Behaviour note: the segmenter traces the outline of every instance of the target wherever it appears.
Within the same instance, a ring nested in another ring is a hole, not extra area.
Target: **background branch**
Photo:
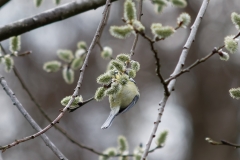
[[[191,28],[191,31],[186,43],[183,48],[180,58],[172,75],[174,75],[180,72],[181,72],[182,69],[184,65],[190,48],[194,40],[199,26],[205,12],[207,8],[209,1],[210,0],[203,0],[203,2],[196,18],[194,23]],[[147,144],[141,159],[144,160],[146,160],[147,155],[153,139],[155,136],[158,126],[161,121],[161,118],[167,101],[170,94],[168,95],[165,94],[162,100],[159,104],[160,108],[158,110],[158,114],[157,119],[154,123],[154,126],[152,132],[150,136]],[[173,90],[175,85],[176,79],[172,79],[174,80],[171,80],[168,86],[169,94]]]
[[[91,9],[95,9],[105,4],[106,0],[90,0],[86,1],[76,1],[68,3],[56,8],[48,10],[42,13],[36,15],[32,17],[20,20],[4,26],[0,27],[0,41],[7,39],[13,36],[16,36],[35,29],[49,24],[63,20],[81,13],[91,10]],[[113,2],[117,0],[111,0]]]
[[[13,103],[13,105],[15,105],[24,116],[33,128],[37,131],[41,131],[42,129],[40,127],[28,113],[22,105],[17,98],[14,93],[9,86],[8,86],[6,81],[2,75],[0,75],[0,82],[2,86],[5,91],[9,96],[11,99]],[[60,160],[67,160],[67,159],[61,152],[51,141],[46,135],[47,134],[42,134],[41,137],[45,143],[54,153]],[[5,147],[0,147],[0,150],[4,151],[9,147],[7,146],[3,146]],[[15,143],[16,146],[18,144],[18,140],[16,140]],[[32,140],[35,137],[31,137]]]

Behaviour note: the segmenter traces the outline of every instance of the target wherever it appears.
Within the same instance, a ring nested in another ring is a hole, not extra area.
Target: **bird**
[[[119,93],[114,95],[110,95],[109,98],[110,107],[111,111],[109,115],[109,116],[105,122],[101,127],[101,129],[106,129],[110,127],[115,117],[125,112],[134,106],[137,102],[140,97],[140,94],[135,82],[132,78],[129,78],[128,82],[124,85]]]

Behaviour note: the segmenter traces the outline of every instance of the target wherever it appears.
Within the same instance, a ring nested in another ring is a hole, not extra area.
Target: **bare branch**
[[[42,13],[36,15],[32,17],[20,20],[4,26],[0,27],[0,41],[10,38],[10,37],[19,35],[35,29],[49,24],[63,20],[81,13],[88,11],[92,9],[96,9],[101,6],[105,4],[106,0],[90,0],[80,1],[76,0],[76,1],[68,3],[56,8],[48,10]],[[111,0],[112,2],[117,0]]]
[[[224,45],[221,46],[217,48],[214,48],[211,53],[210,53],[206,56],[202,58],[197,60],[192,64],[188,67],[184,69],[183,69],[178,73],[174,75],[171,75],[167,80],[166,78],[165,83],[167,83],[167,84],[173,79],[175,79],[184,73],[188,72],[193,68],[200,64],[200,63],[204,62],[214,55],[216,53],[220,53],[218,52],[226,46]],[[240,35],[240,31],[239,33],[235,35],[233,39],[235,39],[239,37]]]
[[[141,16],[143,15],[142,12],[142,6],[143,0],[139,0],[138,7],[138,13],[137,20],[140,21],[141,21]],[[134,53],[138,39],[138,34],[136,34],[135,37],[132,47],[130,52],[130,56],[131,58],[134,54]]]
[[[155,60],[156,62],[155,61],[156,67],[156,73],[158,77],[164,88],[164,91],[167,96],[169,96],[169,94],[170,94],[168,90],[167,85],[164,80],[163,76],[161,75],[160,68],[161,68],[160,59],[158,56],[158,53],[154,46],[154,44],[156,41],[151,39],[151,38],[146,35],[145,34],[144,32],[140,32],[136,30],[135,31],[148,41],[151,47],[152,52],[153,50]],[[163,40],[162,38],[161,40]]]
[[[0,75],[0,82],[2,86],[5,91],[9,96],[11,99],[13,103],[13,105],[15,105],[24,116],[33,128],[37,131],[41,131],[42,129],[40,127],[33,119],[25,109],[22,105],[17,98],[14,93],[9,86],[8,86],[6,81],[2,75]],[[41,137],[45,143],[54,153],[60,160],[67,160],[67,159],[61,152],[51,141],[46,135],[47,134],[42,134]],[[8,144],[7,146],[0,147],[0,150],[4,151],[9,148]],[[17,145],[19,142],[20,141],[16,140],[14,145]],[[35,137],[29,137],[32,139]]]
[[[183,48],[180,58],[174,71],[172,75],[178,74],[182,69],[184,65],[190,48],[194,40],[199,26],[203,16],[207,8],[209,1],[210,0],[203,0],[202,6],[201,7],[196,18],[194,23],[191,28],[191,31],[186,43]],[[158,126],[161,121],[161,118],[167,101],[169,96],[168,96],[165,94],[161,102],[159,103],[160,107],[158,110],[158,116],[155,122],[154,121],[154,126],[152,132],[150,136],[143,155],[142,156],[141,160],[146,160],[148,153],[150,147],[153,139],[155,136]],[[168,85],[169,94],[173,90],[175,85],[176,79],[172,79]]]
[[[188,67],[184,69],[183,69],[178,73],[172,76],[169,77],[171,78],[166,79],[165,82],[166,83],[168,84],[171,80],[175,79],[184,73],[188,72],[193,68],[203,62],[204,62],[211,57],[216,53],[218,53],[219,50],[214,49],[211,53],[204,57],[195,61],[195,62]]]
[[[137,31],[134,27],[134,29],[138,36],[139,33],[144,39],[146,39],[148,41],[151,47],[152,52],[154,53],[154,57],[156,62],[155,61],[156,67],[156,74],[158,77],[164,88],[165,93],[168,97],[170,93],[169,93],[167,85],[169,84],[165,83],[163,76],[161,75],[160,68],[161,68],[160,59],[158,55],[158,53],[154,46],[155,43],[162,40],[165,40],[165,38],[158,38],[158,37],[154,39],[152,39],[145,34],[146,33],[142,32]],[[179,24],[176,28],[175,26],[175,30],[178,30],[181,26],[181,24]],[[136,45],[134,42],[133,46],[135,49],[135,45]],[[125,22],[127,21],[123,19],[124,23]],[[132,51],[131,49],[131,56],[133,52]],[[136,37],[135,40],[137,39]]]
[[[214,145],[223,145],[233,147],[237,149],[238,148],[240,148],[240,145],[239,144],[235,144],[227,141],[225,140],[221,140],[220,142],[213,140],[210,138],[206,138],[206,141],[211,144]]]
[[[10,1],[11,0],[0,0],[0,8],[4,6],[6,3]]]
[[[59,123],[60,120],[66,112],[73,102],[74,100],[78,95],[78,93],[81,87],[84,74],[84,73],[86,69],[89,57],[94,47],[100,36],[103,29],[104,20],[105,20],[107,13],[111,5],[111,0],[107,0],[105,6],[105,10],[104,8],[102,19],[100,22],[94,37],[91,43],[89,48],[83,65],[81,69],[80,70],[80,74],[79,79],[77,83],[77,85],[71,98],[66,107],[63,108],[60,112],[61,112],[54,121],[50,122],[52,123],[50,124],[40,131],[30,136],[26,137],[22,139],[17,140],[8,145],[4,146],[5,150],[6,149],[10,148],[20,143],[27,141],[36,137],[44,133],[57,123]]]

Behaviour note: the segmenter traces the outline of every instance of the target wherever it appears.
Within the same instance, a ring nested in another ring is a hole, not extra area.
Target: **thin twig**
[[[204,57],[195,61],[195,62],[188,67],[184,69],[183,69],[179,72],[176,74],[165,80],[165,83],[168,84],[171,80],[175,79],[181,75],[186,72],[188,72],[193,68],[203,62],[204,62],[214,55],[216,52],[217,54],[219,50],[215,49],[211,52],[211,53]]]
[[[170,93],[169,93],[167,85],[169,84],[165,83],[163,76],[161,75],[160,68],[161,68],[160,59],[158,55],[158,53],[154,46],[155,43],[162,40],[165,40],[165,38],[161,38],[155,37],[157,38],[152,39],[145,34],[144,32],[140,32],[136,29],[134,27],[135,32],[139,34],[148,41],[151,47],[152,52],[154,53],[154,57],[156,61],[155,63],[156,65],[156,74],[159,78],[160,80],[160,84],[161,82],[164,88],[164,91],[167,96],[169,96]],[[181,29],[182,23],[180,22],[177,26],[176,28],[175,26],[175,30],[178,30],[180,27]],[[126,21],[123,17],[123,20],[126,24]],[[133,46],[134,48],[136,44],[134,42]],[[135,41],[137,38],[136,36]]]
[[[200,64],[200,63],[204,62],[214,55],[214,54],[219,53],[219,51],[225,47],[225,45],[223,45],[217,48],[214,48],[211,53],[210,53],[206,56],[200,59],[198,59],[192,64],[188,67],[184,69],[183,69],[178,73],[174,75],[171,75],[167,80],[166,78],[165,83],[167,83],[167,84],[173,79],[175,79],[181,75],[186,72],[188,72],[193,68]],[[233,39],[235,39],[239,37],[240,35],[240,31],[239,33],[235,35]]]
[[[99,47],[102,52],[103,50],[103,48],[99,40],[97,43],[97,44]]]
[[[25,51],[27,52],[15,53],[9,53],[8,55],[12,57],[22,57],[32,53],[31,51]],[[4,58],[4,55],[0,55],[0,58]]]
[[[91,53],[101,33],[100,33],[103,29],[103,25],[106,14],[111,5],[111,0],[107,0],[105,6],[105,8],[103,14],[102,19],[100,22],[94,37],[89,48],[83,65],[81,69],[80,70],[80,74],[79,79],[77,83],[77,85],[71,98],[66,107],[63,108],[60,112],[61,112],[54,121],[53,121],[46,127],[40,131],[32,135],[15,141],[8,145],[4,146],[5,150],[6,149],[10,148],[20,143],[27,141],[36,137],[44,133],[57,123],[59,123],[60,120],[66,112],[73,102],[74,100],[78,95],[78,93],[81,87],[84,74],[85,71],[88,64],[88,60]]]
[[[172,75],[174,75],[180,72],[181,72],[182,69],[184,65],[190,48],[194,40],[200,23],[207,8],[209,1],[210,0],[203,0],[203,1],[202,5],[200,9],[193,25],[191,28],[191,31],[186,43],[183,48],[180,58]],[[143,155],[142,156],[141,160],[146,160],[148,153],[150,147],[153,139],[155,136],[158,126],[161,121],[161,118],[167,101],[169,96],[168,96],[165,94],[162,100],[159,104],[160,108],[158,110],[158,116],[155,122],[154,121],[154,126],[150,136]],[[175,85],[176,79],[172,79],[168,85],[169,94],[173,90]]]
[[[138,5],[138,11],[137,20],[140,21],[141,21],[141,16],[143,15],[142,12],[142,6],[143,0],[139,0]],[[134,40],[130,53],[130,57],[132,57],[134,54],[136,46],[138,39],[138,34],[136,34]]]
[[[214,145],[222,145],[229,146],[233,147],[237,149],[238,148],[240,148],[240,145],[239,144],[235,144],[231,142],[225,140],[221,140],[220,142],[213,140],[210,138],[206,138],[206,141],[211,144]]]
[[[11,99],[13,103],[13,105],[15,105],[24,116],[30,124],[36,131],[40,131],[42,130],[38,124],[37,124],[29,114],[22,105],[17,98],[14,93],[9,86],[8,86],[6,81],[2,75],[0,75],[0,82],[2,86],[5,91],[9,96]],[[42,134],[41,137],[45,143],[54,153],[60,160],[68,160],[62,153],[51,141],[46,135],[47,134]],[[0,151],[1,149],[3,152],[11,146],[7,145],[6,146],[0,147]],[[16,145],[20,142],[17,140],[16,139],[13,145],[14,146]],[[36,137],[31,137],[29,138],[33,139]]]
[[[99,7],[104,5],[106,1],[107,0],[89,0],[81,1],[77,0],[72,2],[71,2],[55,8],[53,9],[48,10],[36,15],[29,18],[23,19],[4,26],[0,27],[0,41],[2,41],[11,37],[14,36],[22,34],[43,26],[56,22],[69,18],[76,15],[93,9],[97,9]],[[113,2],[117,0],[111,0]]]
[[[96,100],[94,99],[96,98],[93,97],[89,98],[89,99],[82,102],[79,102],[77,107],[76,107],[72,109],[73,108],[68,108],[69,112],[72,112],[76,110],[86,104],[92,101],[92,100]]]
[[[167,85],[169,84],[165,83],[163,76],[161,75],[160,68],[161,68],[160,59],[158,55],[158,53],[154,46],[155,43],[162,40],[165,40],[165,38],[158,38],[152,39],[145,34],[144,32],[140,32],[138,31],[134,28],[136,33],[140,34],[142,37],[148,41],[151,47],[152,52],[154,53],[154,57],[156,62],[155,61],[156,67],[156,74],[158,77],[164,88],[164,91],[167,96],[169,96],[170,93],[169,93]],[[181,22],[176,28],[175,26],[175,30],[178,30],[181,26]],[[124,23],[125,22],[127,21],[123,19]]]
[[[168,90],[167,85],[164,80],[163,76],[161,75],[160,68],[161,68],[160,59],[158,56],[158,52],[157,51],[154,47],[154,43],[157,41],[153,40],[146,35],[145,34],[144,32],[139,32],[136,30],[134,30],[138,33],[144,38],[147,40],[148,40],[149,43],[151,47],[152,52],[153,50],[155,60],[156,62],[155,61],[156,67],[156,73],[158,77],[164,88],[164,92],[166,96],[170,96],[168,95],[170,94]]]
[[[107,14],[104,20],[103,26],[104,28],[107,23],[109,16],[111,8],[107,11],[106,15]],[[96,43],[100,49],[101,53],[104,49],[104,48],[101,44],[101,40],[100,37]],[[114,59],[112,56],[110,58],[111,60]],[[102,35],[102,32],[101,33]],[[100,36],[101,38],[101,35]]]

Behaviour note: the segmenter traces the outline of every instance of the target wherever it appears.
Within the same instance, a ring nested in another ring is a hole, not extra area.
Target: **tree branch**
[[[220,142],[213,140],[210,138],[206,138],[206,141],[211,144],[214,145],[222,145],[229,146],[233,147],[237,149],[238,148],[240,148],[240,145],[239,144],[235,144],[227,141],[225,140],[221,140]]]
[[[88,11],[92,9],[95,9],[105,4],[106,0],[88,0],[82,1],[76,0],[76,1],[68,3],[56,8],[48,10],[42,13],[36,15],[32,17],[20,20],[4,26],[0,27],[0,41],[2,41],[11,37],[19,35],[35,29],[49,24],[63,20],[81,13]],[[117,0],[111,0],[112,2]]]
[[[193,68],[200,64],[200,63],[204,62],[214,55],[216,53],[220,53],[218,52],[226,46],[224,45],[221,46],[217,48],[214,48],[211,53],[210,53],[206,56],[202,58],[197,60],[192,64],[188,67],[184,69],[183,69],[178,73],[174,75],[171,75],[167,80],[166,78],[165,83],[167,83],[167,84],[173,79],[175,79],[181,75],[186,72],[188,72]],[[239,37],[240,36],[240,32],[234,36],[233,39],[235,39]]]
[[[5,91],[9,96],[11,99],[13,103],[13,105],[15,105],[24,116],[33,128],[37,131],[41,131],[42,129],[40,127],[33,119],[25,109],[22,105],[17,98],[14,93],[9,86],[8,86],[6,81],[2,75],[0,75],[0,82],[2,86]],[[60,160],[68,160],[61,152],[51,141],[46,135],[47,134],[42,134],[41,137],[45,143],[54,153]],[[8,145],[6,146],[0,147],[0,151],[1,149],[3,152],[11,146]],[[18,144],[20,142],[17,140],[13,143],[15,143],[13,146]],[[32,139],[35,137],[29,137]]]
[[[84,74],[88,64],[88,60],[93,48],[100,37],[101,33],[103,30],[103,26],[105,18],[109,9],[111,5],[111,0],[107,0],[105,6],[105,10],[104,8],[102,19],[100,22],[94,37],[91,43],[89,48],[83,65],[81,69],[80,70],[80,74],[79,79],[77,83],[77,85],[71,98],[66,107],[63,108],[60,112],[61,112],[54,121],[50,122],[52,123],[50,124],[40,131],[32,135],[15,141],[8,145],[4,146],[5,150],[6,149],[10,148],[20,143],[27,141],[36,137],[44,133],[57,123],[59,123],[60,120],[66,112],[73,102],[74,100],[78,95],[78,93],[81,87]]]
[[[202,6],[201,7],[196,18],[194,23],[191,28],[191,31],[186,43],[183,48],[180,58],[172,75],[178,74],[182,69],[184,65],[190,48],[194,40],[199,26],[205,12],[207,8],[209,1],[210,0],[203,0]],[[155,136],[158,126],[161,121],[161,118],[167,101],[169,96],[168,96],[165,94],[162,100],[159,104],[160,108],[158,110],[158,115],[156,121],[154,122],[154,126],[152,132],[150,136],[147,144],[143,155],[142,156],[141,160],[146,160],[150,146],[152,141]],[[168,85],[169,94],[173,90],[175,85],[176,79],[172,79]]]
[[[157,51],[154,47],[154,43],[157,41],[151,39],[151,38],[146,35],[145,34],[144,32],[140,32],[136,30],[135,31],[148,41],[151,47],[152,52],[153,50],[155,60],[156,62],[155,61],[156,67],[156,74],[158,77],[164,88],[164,91],[167,96],[169,96],[169,94],[170,94],[168,90],[167,85],[164,80],[163,76],[161,75],[160,68],[161,68],[160,59],[158,56],[158,52]],[[162,38],[161,40],[163,40]]]
[[[0,0],[0,8],[4,6],[6,3],[10,1],[11,0]]]
[[[142,37],[148,41],[151,47],[152,52],[154,53],[154,57],[156,62],[155,61],[156,67],[156,74],[158,77],[164,88],[165,93],[168,97],[170,93],[169,92],[167,86],[168,85],[164,80],[163,76],[161,75],[160,68],[161,68],[160,59],[158,55],[158,53],[154,46],[155,43],[162,40],[165,40],[165,38],[158,38],[152,39],[145,34],[144,32],[140,32],[138,31],[134,28],[136,33],[141,35]],[[175,26],[175,30],[178,30],[181,26],[181,22],[176,28]],[[135,45],[137,44],[133,44],[133,46]],[[125,19],[124,21],[126,22]],[[131,52],[132,54],[132,51]]]
[[[171,78],[166,79],[165,82],[166,83],[168,84],[171,80],[175,79],[181,75],[186,72],[188,72],[193,68],[203,62],[204,62],[214,55],[216,52],[217,54],[220,49],[214,49],[211,53],[204,57],[195,61],[195,62],[188,67],[184,69],[183,69],[179,72],[176,74],[172,76],[169,77]]]
[[[143,15],[142,10],[142,6],[143,0],[139,0],[138,7],[138,11],[137,20],[140,21],[141,21],[141,16]],[[130,52],[130,56],[131,58],[134,54],[136,46],[138,39],[138,34],[136,34],[135,37],[132,47]]]

